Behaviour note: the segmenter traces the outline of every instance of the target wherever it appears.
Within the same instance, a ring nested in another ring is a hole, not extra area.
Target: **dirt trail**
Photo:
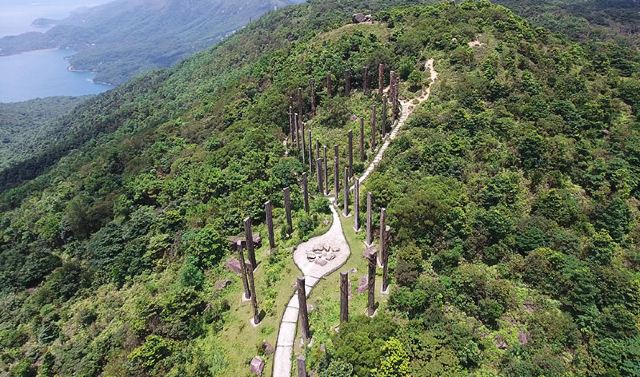
[[[391,133],[387,136],[382,145],[379,149],[376,155],[360,178],[359,179],[360,183],[363,183],[375,169],[378,166],[390,144],[398,135],[401,129],[415,109],[418,105],[426,101],[430,97],[432,86],[435,82],[438,76],[438,74],[434,67],[434,59],[429,59],[425,64],[425,70],[429,71],[431,81],[428,87],[424,89],[421,95],[415,99],[409,101],[400,99],[401,114],[396,126],[392,129]],[[350,188],[353,190],[354,186]]]

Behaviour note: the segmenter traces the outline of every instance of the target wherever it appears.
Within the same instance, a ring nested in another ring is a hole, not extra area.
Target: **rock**
[[[508,346],[506,342],[502,336],[500,335],[496,335],[495,339],[495,343],[498,348],[501,349],[506,349]]]
[[[333,260],[337,257],[336,256],[335,254],[329,254],[325,256],[325,259],[329,261]]]
[[[256,356],[251,360],[250,369],[251,373],[256,375],[258,376],[262,376],[265,364],[263,360],[260,357]]]
[[[262,345],[262,350],[266,356],[271,355],[275,353],[275,349],[273,345],[266,341],[264,341]]]
[[[522,331],[520,331],[518,337],[520,344],[523,345],[523,346],[528,344],[530,337],[529,333]]]
[[[238,244],[242,245],[242,247],[246,248],[246,239],[244,233],[235,236],[227,237],[228,242],[233,250],[237,250]],[[260,248],[262,245],[262,238],[258,232],[253,232],[253,242],[256,249]]]
[[[231,286],[232,281],[228,279],[220,279],[222,280],[218,280],[215,284],[215,289],[219,291],[220,291],[229,286],[230,284]]]
[[[237,274],[237,275],[241,275],[242,270],[240,262],[238,259],[233,258],[228,261],[227,260],[226,266],[229,270]]]
[[[359,280],[359,283],[357,289],[357,293],[363,293],[367,291],[368,289],[368,277],[369,276],[365,275]]]
[[[357,23],[355,24],[361,23],[366,21],[366,16],[362,13],[355,13],[357,14],[353,14],[352,19],[353,23]]]
[[[369,258],[367,257],[372,254],[377,254],[377,250],[375,246],[368,246],[370,247],[366,247],[363,253],[363,257],[365,258]]]
[[[314,263],[321,266],[325,266],[328,262],[326,260],[322,259],[316,259]]]

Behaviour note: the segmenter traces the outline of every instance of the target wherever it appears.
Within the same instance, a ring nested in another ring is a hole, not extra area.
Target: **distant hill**
[[[89,96],[79,97],[51,97],[15,103],[0,103],[0,170],[12,164],[22,161],[40,150],[45,149],[58,140],[57,134],[64,131],[60,117],[70,113],[75,107],[86,100]]]
[[[119,84],[142,72],[157,68],[168,67],[194,53],[218,42],[252,20],[267,12],[301,1],[297,0],[243,0],[239,1],[217,0],[118,0],[100,6],[78,10],[66,19],[58,21],[45,19],[35,20],[36,24],[56,24],[45,33],[32,32],[0,39],[0,55],[9,55],[43,48],[68,47],[78,52],[69,60],[74,69],[97,71],[96,81]]]
[[[621,40],[638,48],[640,47],[640,0],[536,0],[531,1],[521,0],[494,0],[498,4],[505,5],[530,21],[534,23],[583,41],[610,39]]]

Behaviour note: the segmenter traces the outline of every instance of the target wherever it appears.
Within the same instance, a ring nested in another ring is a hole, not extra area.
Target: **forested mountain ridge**
[[[143,72],[159,68],[168,67],[196,52],[213,45],[266,12],[295,3],[289,0],[251,0],[233,1],[211,0],[134,0],[118,0],[94,7],[80,9],[66,19],[45,21],[56,26],[45,32],[32,32],[0,39],[0,55],[9,55],[37,49],[65,47],[73,49],[77,53],[70,57],[70,63],[73,69],[96,72],[95,81],[118,85]]]
[[[304,167],[293,152],[286,157],[282,141],[287,133],[289,97],[313,79],[319,84],[329,73],[339,88],[345,69],[354,71],[354,87],[361,85],[360,69],[383,63],[402,77],[401,95],[410,100],[429,79],[422,70],[426,59],[434,58],[439,75],[430,101],[418,108],[363,191],[372,191],[376,206],[387,206],[392,230],[392,293],[372,320],[355,313],[337,335],[333,296],[311,298],[315,344],[306,352],[308,366],[325,376],[430,375],[637,375],[639,286],[637,240],[638,148],[638,55],[616,60],[606,44],[592,50],[531,25],[504,8],[483,1],[393,8],[405,2],[314,1],[267,15],[221,45],[166,71],[152,74],[93,100],[74,116],[100,120],[111,132],[70,154],[36,180],[3,193],[0,220],[0,369],[13,375],[183,375],[198,376],[247,374],[247,361],[257,353],[271,360],[260,344],[275,341],[275,328],[297,272],[290,262],[290,248],[324,226],[327,202],[315,197],[310,214],[303,212],[298,182]],[[258,251],[262,264],[256,275],[265,321],[255,330],[248,324],[249,310],[240,304],[241,283],[222,263],[231,254],[226,237],[239,233],[243,216],[251,216],[262,234],[263,202],[274,201],[276,227],[283,229],[282,187],[293,188],[295,233],[289,239],[279,230],[277,252]],[[344,146],[346,130],[355,126],[351,114],[367,117],[376,97],[330,93],[317,85],[318,114],[308,123],[321,143]],[[378,23],[349,25],[352,12],[372,12]],[[371,82],[378,82],[373,68]]]

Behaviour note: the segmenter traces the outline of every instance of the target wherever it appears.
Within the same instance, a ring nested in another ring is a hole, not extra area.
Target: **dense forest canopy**
[[[263,340],[275,341],[275,330],[296,271],[290,260],[290,248],[326,227],[327,201],[316,197],[309,214],[303,212],[298,182],[304,167],[293,153],[287,156],[282,142],[288,129],[289,96],[313,79],[320,83],[327,73],[339,81],[347,67],[354,71],[381,63],[400,74],[402,96],[411,100],[429,80],[423,62],[433,58],[439,74],[429,101],[418,108],[363,190],[371,191],[377,206],[386,206],[392,231],[391,264],[393,277],[391,294],[372,320],[355,312],[350,323],[326,334],[314,323],[318,341],[306,351],[308,366],[323,376],[531,376],[590,375],[631,376],[640,374],[640,265],[638,220],[640,131],[640,56],[636,50],[616,43],[580,43],[531,24],[504,7],[485,1],[415,5],[416,1],[315,1],[270,13],[216,47],[184,61],[173,69],[152,73],[87,102],[68,117],[71,135],[52,160],[61,159],[45,171],[34,161],[30,162],[38,178],[2,192],[0,207],[0,371],[13,376],[206,376],[247,375],[247,356],[255,354]],[[264,299],[265,323],[259,329],[249,329],[246,313],[239,304],[241,282],[223,266],[231,252],[226,238],[241,233],[241,219],[250,215],[261,232],[264,201],[274,201],[279,250],[265,257],[257,276],[258,292]],[[318,88],[318,116],[309,122],[324,143],[353,126],[350,114],[364,116],[374,100],[359,93],[347,98]],[[289,238],[283,230],[282,188],[293,188],[295,233]],[[368,25],[350,25],[352,12],[371,12],[378,22]],[[313,301],[320,313],[324,300]]]
[[[63,139],[65,128],[58,128],[64,123],[58,119],[69,113],[78,105],[89,97],[52,97],[16,103],[0,104],[0,170],[21,161],[28,159],[42,150],[48,148],[58,140]]]

